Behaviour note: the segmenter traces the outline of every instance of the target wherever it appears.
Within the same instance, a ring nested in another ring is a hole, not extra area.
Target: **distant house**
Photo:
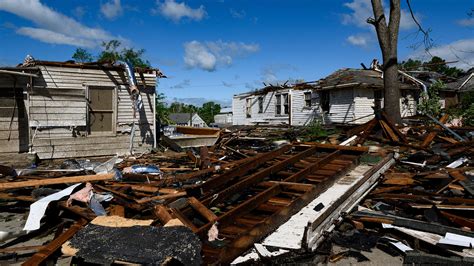
[[[444,108],[453,107],[457,105],[461,100],[462,94],[474,91],[474,67],[467,72],[467,74],[452,82],[446,83],[446,87],[440,91],[441,105]]]
[[[225,107],[221,109],[220,113],[215,115],[214,118],[214,123],[220,127],[223,127],[232,125],[233,115],[232,111],[232,107]]]
[[[308,124],[315,120],[320,120],[325,124],[334,123],[362,124],[373,118],[376,105],[383,107],[383,84],[382,73],[374,70],[352,69],[342,69],[316,82],[299,84],[291,86],[269,86],[257,91],[234,95],[233,100],[233,125],[268,124],[272,125],[285,124],[299,126]],[[400,105],[402,117],[415,115],[417,102],[420,90],[417,84],[411,80],[401,76],[400,81],[401,96]]]
[[[169,118],[174,124],[182,126],[203,127],[207,127],[207,125],[205,121],[196,113],[170,113]]]
[[[96,63],[78,64],[71,62],[60,62],[38,61],[31,59],[25,63],[16,67],[5,67],[0,69],[0,153],[34,152],[41,159],[127,154],[131,151],[143,152],[154,147],[156,138],[154,112],[156,78],[162,77],[158,69],[134,69],[130,71],[135,76],[142,104],[133,107],[128,72],[124,66],[105,65]],[[129,144],[133,135],[132,145]]]

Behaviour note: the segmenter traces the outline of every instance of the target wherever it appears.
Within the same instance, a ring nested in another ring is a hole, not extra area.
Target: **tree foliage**
[[[440,101],[439,90],[445,88],[445,84],[441,81],[439,80],[433,83],[432,83],[428,90],[428,96],[424,93],[422,93],[422,95],[421,100],[417,107],[417,109],[420,113],[424,114],[428,114],[434,117],[438,117],[441,112],[441,106]]]
[[[118,60],[122,60],[132,64],[133,66],[140,67],[150,67],[150,64],[148,60],[143,59],[143,54],[144,56],[145,50],[141,49],[136,50],[132,48],[122,48],[120,51],[121,42],[117,40],[110,40],[112,41],[102,43],[103,51],[99,54],[98,59],[99,62],[115,62]]]
[[[86,63],[91,62],[93,61],[93,57],[91,53],[90,53],[86,50],[82,48],[77,48],[75,51],[75,52],[72,57],[76,62],[81,63]]]
[[[214,115],[218,114],[220,112],[221,108],[221,106],[211,101],[211,102],[204,103],[201,108],[198,109],[198,113],[201,118],[209,125],[209,124],[214,122]]]
[[[160,123],[168,124],[171,122],[170,121],[168,117],[170,113],[165,101],[166,98],[164,94],[162,93],[157,93],[156,96],[156,101],[155,105],[156,111],[156,118],[160,120],[162,122]]]
[[[113,63],[119,60],[121,60],[129,63],[136,67],[151,67],[150,62],[144,58],[145,49],[126,48],[122,46],[121,42],[117,40],[110,40],[110,41],[102,43],[102,51],[96,57],[98,62],[103,63]],[[91,62],[94,60],[94,56],[86,50],[82,48],[77,48],[75,52],[72,57],[75,61],[80,63]]]
[[[464,74],[464,70],[454,67],[450,67],[446,64],[446,60],[443,59],[437,56],[433,56],[430,61],[424,62],[417,60],[409,59],[400,63],[400,68],[404,70],[426,70],[436,72],[448,76],[456,78]]]

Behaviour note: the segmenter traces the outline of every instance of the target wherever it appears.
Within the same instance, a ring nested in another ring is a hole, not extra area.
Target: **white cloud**
[[[459,25],[469,27],[474,26],[474,17],[470,18],[459,20],[457,22]]]
[[[239,11],[231,8],[229,11],[232,17],[235,18],[241,19],[245,17],[246,15],[246,14],[245,10],[243,10]]]
[[[440,57],[448,61],[459,61],[449,65],[454,66],[466,70],[470,68],[474,67],[474,39],[463,39],[447,44],[438,46],[429,50],[431,55]],[[423,60],[425,61],[430,59],[429,55],[422,51],[418,51],[408,57]]]
[[[348,2],[343,5],[351,10],[351,13],[342,14],[342,23],[345,25],[354,25],[361,28],[368,28],[372,29],[374,28],[371,24],[367,23],[367,19],[374,16],[370,0],[352,0],[352,2]],[[413,20],[409,11],[405,9],[401,9],[400,30],[408,30],[417,27]],[[420,23],[421,15],[415,12],[415,16]],[[386,7],[385,12],[387,19],[388,24],[389,13]],[[384,0],[384,7],[389,6]]]
[[[173,0],[166,0],[163,2],[157,0],[156,4],[158,4],[156,8],[152,9],[152,13],[156,14],[159,13],[165,17],[174,21],[177,22],[184,18],[189,18],[187,19],[199,21],[203,19],[207,14],[203,5],[198,8],[193,9],[184,2],[179,3]]]
[[[119,16],[123,13],[123,11],[120,0],[112,0],[109,2],[104,3],[106,4],[101,5],[101,12],[107,19],[112,20]]]
[[[184,44],[185,51],[184,60],[187,67],[194,68],[199,68],[211,72],[216,70],[219,65],[231,66],[235,57],[242,57],[259,50],[259,45],[255,44],[247,44],[240,42],[224,42],[220,40],[213,42],[208,42],[202,43],[195,40]]]
[[[19,29],[18,28],[17,33],[46,43],[57,44],[64,44],[83,47],[92,47],[96,44],[93,41],[85,39],[77,38],[69,36],[59,33],[45,29],[39,28],[23,27]]]
[[[93,28],[85,26],[75,20],[56,11],[43,4],[38,0],[4,0],[0,2],[0,10],[12,13],[32,22],[38,26],[37,28],[29,27],[23,27],[17,30],[17,34],[27,35],[32,38],[45,42],[52,43],[72,45],[92,48],[99,45],[102,41],[106,41],[112,39],[120,39],[99,28]],[[52,41],[46,41],[50,36]],[[74,39],[74,43],[70,42]]]
[[[196,67],[208,71],[213,72],[216,68],[217,60],[216,56],[212,54],[206,46],[197,41],[192,41],[184,44],[185,48],[185,52],[184,59],[186,66],[192,68]]]
[[[355,35],[351,35],[346,39],[347,41],[348,42],[353,45],[363,47],[367,47],[371,39],[370,35],[366,34],[357,34]]]

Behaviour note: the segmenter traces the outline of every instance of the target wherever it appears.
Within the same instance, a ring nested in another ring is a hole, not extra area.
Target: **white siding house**
[[[155,146],[155,92],[156,80],[161,74],[158,70],[148,69],[135,69],[141,73],[135,73],[142,104],[134,110],[129,83],[125,70],[121,67],[98,64],[78,64],[67,62],[34,61],[22,66],[2,69],[0,76],[0,88],[8,93],[0,93],[1,110],[14,112],[0,112],[0,153],[16,153],[29,151],[37,154],[40,159],[51,159],[72,157],[101,156],[120,154],[127,154],[131,152],[145,152]]]
[[[308,125],[314,120],[319,120],[326,124],[334,123],[343,124],[363,124],[374,118],[374,110],[375,106],[383,107],[383,80],[380,72],[369,70],[342,69],[319,81],[315,84],[300,84],[282,87],[270,86],[258,91],[234,95],[233,100],[233,125],[245,125],[266,124],[271,125],[286,124],[296,126]],[[415,84],[410,84],[407,79],[401,83],[400,109],[402,117],[416,115],[416,107],[419,90]]]
[[[220,113],[214,116],[214,123],[218,125],[219,126],[227,126],[232,125],[233,115],[232,111],[232,107],[225,107],[221,109]]]
[[[173,122],[173,124],[180,126],[203,127],[207,127],[207,125],[205,121],[196,113],[190,114],[192,113],[172,113],[169,115],[169,119]]]

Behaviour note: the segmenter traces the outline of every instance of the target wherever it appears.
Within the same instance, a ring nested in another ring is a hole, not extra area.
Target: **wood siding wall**
[[[28,151],[29,134],[28,125],[28,106],[24,99],[26,96],[23,92],[26,88],[29,79],[24,77],[15,77],[3,74],[0,77],[0,153],[15,153]]]
[[[332,123],[346,123],[354,120],[355,116],[354,115],[354,93],[352,88],[350,89],[343,89],[331,90],[329,95],[330,99],[329,121]]]
[[[319,94],[310,90],[292,90],[292,103],[291,110],[292,116],[292,125],[297,126],[302,126],[307,125],[314,120],[322,120],[321,114]],[[305,92],[311,92],[312,102],[310,107],[305,106]]]
[[[41,77],[35,80],[34,87],[29,97],[30,109],[30,124],[32,135],[31,140],[32,150],[36,152],[41,159],[111,155],[128,153],[130,137],[131,125],[135,121],[134,151],[142,152],[153,147],[154,141],[154,125],[155,75],[144,74],[144,83],[138,74],[136,76],[141,93],[143,107],[133,119],[132,104],[126,78],[123,72],[93,69],[41,66]],[[83,134],[87,121],[87,90],[88,86],[115,87],[116,108],[114,112],[116,124],[115,131],[105,135]],[[145,83],[147,88],[142,88]]]

